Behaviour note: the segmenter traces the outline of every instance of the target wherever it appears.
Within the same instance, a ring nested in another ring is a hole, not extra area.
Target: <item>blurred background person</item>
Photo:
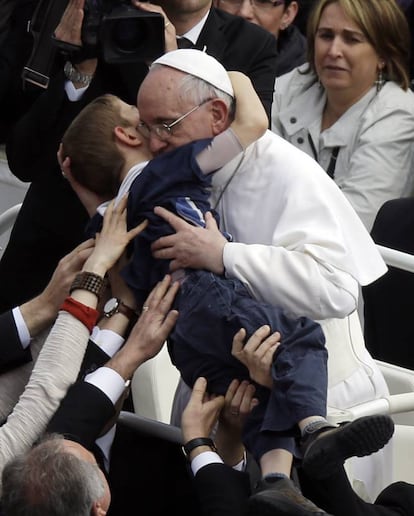
[[[411,38],[409,51],[410,57],[410,76],[411,82],[410,86],[413,91],[414,87],[414,24],[414,4],[413,0],[397,0],[397,2],[403,10],[406,17],[409,25]]]
[[[410,34],[405,16],[394,0],[319,0],[310,16],[308,30],[308,63],[277,79],[272,110],[272,130],[317,160],[338,185],[369,230],[380,207],[389,199],[406,196],[412,194],[414,139],[414,93],[409,89],[408,54]]]
[[[277,50],[278,50],[276,75],[281,75],[306,62],[306,39],[294,22],[300,9],[300,2],[293,0],[214,0],[216,7],[232,14],[238,15],[251,22],[261,26],[275,36],[277,40]]]

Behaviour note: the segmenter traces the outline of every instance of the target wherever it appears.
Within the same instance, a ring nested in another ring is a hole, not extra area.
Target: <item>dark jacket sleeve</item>
[[[17,330],[13,315],[11,311],[8,311],[0,315],[0,333],[1,337],[0,354],[0,373],[4,372],[20,365],[31,361],[32,357],[29,349],[23,349]]]
[[[249,476],[245,473],[237,471],[230,467],[224,464],[215,463],[202,467],[197,473],[194,478],[194,484],[201,502],[201,507],[203,507],[205,516],[243,516],[246,512],[247,501],[250,494],[250,487]]]
[[[128,65],[129,76],[124,78],[124,69],[100,62],[90,86],[78,101],[69,101],[65,89],[65,83],[66,79],[63,72],[63,59],[60,69],[51,79],[48,87],[36,100],[32,105],[30,110],[16,123],[6,143],[6,151],[10,169],[20,180],[33,182],[55,173],[60,174],[56,154],[64,132],[80,111],[95,98],[105,93],[112,93],[119,96],[129,103],[135,103],[138,87],[143,78],[142,71],[138,65],[132,63]],[[26,152],[21,152],[22,141]],[[133,68],[139,68],[139,74]]]
[[[87,448],[91,449],[95,440],[99,437],[101,431],[106,424],[115,414],[115,409],[110,399],[99,389],[93,385],[83,381],[79,381],[71,386],[57,411],[50,421],[45,432],[52,433],[59,433],[70,439],[77,441]]]

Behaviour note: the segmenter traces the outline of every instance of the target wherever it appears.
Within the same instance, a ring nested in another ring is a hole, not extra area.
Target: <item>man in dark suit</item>
[[[88,219],[88,214],[67,182],[62,176],[56,158],[56,153],[63,134],[68,125],[86,104],[101,94],[111,92],[130,104],[135,103],[138,89],[149,68],[144,63],[109,65],[101,60],[91,59],[73,63],[74,72],[63,72],[64,56],[58,56],[60,71],[52,77],[48,90],[39,97],[30,110],[15,126],[8,140],[6,149],[10,168],[19,179],[31,183],[0,263],[0,312],[20,303],[25,299],[37,295],[45,286],[60,257],[84,239],[84,228]],[[217,57],[227,69],[241,71],[249,75],[269,115],[276,69],[276,39],[263,29],[237,17],[229,15],[211,7],[211,0],[181,1],[158,2],[165,10],[166,51],[177,47],[175,33],[191,37],[191,30],[196,31],[195,46]],[[158,5],[137,3],[141,8],[163,11]],[[79,71],[83,80],[76,84],[76,75]],[[71,91],[71,101],[65,90],[65,84]],[[65,41],[75,41],[66,35]],[[67,76],[71,76],[75,83],[68,80]]]
[[[32,35],[28,30],[27,22],[32,16],[40,0],[1,0],[0,5],[0,108],[1,112],[0,123],[0,143],[4,143],[13,124],[27,111],[34,100],[38,97],[42,90],[28,83],[24,84],[21,77],[23,67],[29,58],[33,41]]]
[[[356,443],[348,441],[346,445],[343,437],[346,426],[351,427],[351,423],[331,432],[320,433],[317,440],[324,449],[323,459],[319,465],[319,471],[307,471],[306,462],[297,469],[301,492],[328,513],[337,516],[408,516],[414,513],[414,486],[404,482],[395,482],[382,491],[374,503],[365,502],[354,491],[347,476],[340,455],[345,445],[349,453]],[[216,516],[262,516],[268,514],[255,507],[251,507],[246,511],[251,491],[251,484],[245,472],[235,470],[217,459],[207,458],[205,452],[212,451],[202,443],[196,443],[201,445],[191,451],[192,467],[195,477],[195,485],[202,507],[207,508],[207,513]],[[206,383],[204,379],[198,379],[193,389],[190,400],[182,415],[182,428],[184,440],[192,439],[196,436],[208,436],[221,407],[220,418],[227,417],[227,428],[232,424],[237,426],[237,419],[246,417],[252,407],[251,402],[253,394],[246,389],[237,391],[233,388],[233,399],[227,392],[225,404],[216,398],[210,399],[205,394]],[[287,491],[280,499],[280,506],[273,512],[279,516],[311,514],[294,506],[295,499],[290,498]],[[232,439],[227,441],[236,451],[239,436],[233,429]],[[374,425],[376,415],[366,420],[371,420]],[[260,368],[265,368],[263,359]],[[197,470],[194,460],[198,460]],[[216,445],[219,438],[216,433]]]
[[[194,475],[192,480],[179,445],[129,428],[123,423],[118,423],[110,453],[96,446],[96,440],[105,426],[117,416],[111,387],[98,382],[99,369],[85,381],[80,381],[73,385],[47,428],[48,433],[58,433],[88,450],[92,450],[108,481],[113,499],[107,514],[119,516],[131,513],[134,507],[141,514],[156,516],[177,510],[179,514],[195,516],[203,514],[218,516],[243,516],[252,488],[247,472],[237,470],[224,463],[214,450],[214,445],[208,437],[224,404],[233,423],[231,428],[227,418],[227,435],[221,443],[227,442],[227,460],[231,463],[238,462],[240,448],[235,430],[252,408],[251,402],[254,391],[247,392],[236,401],[237,390],[233,389],[232,399],[227,399],[227,406],[223,397],[205,398],[206,381],[202,379],[196,382],[188,408],[183,415],[183,437],[188,446],[193,440],[193,445],[188,453]],[[324,504],[336,516],[362,515],[395,516],[412,514],[414,487],[404,483],[393,484],[382,493],[375,504],[369,504],[361,500],[352,490],[340,460],[332,460],[326,455],[329,475],[319,479],[308,478],[308,495]],[[29,459],[36,456],[29,452],[6,466],[3,475],[3,503],[7,515],[14,516],[18,508],[29,508],[34,500],[28,496],[27,482],[40,477],[39,490],[42,494],[42,501],[47,515],[47,507],[62,490],[70,489],[73,478],[68,465],[61,474],[50,479],[52,489],[40,489],[49,483],[45,479],[51,473],[46,462],[40,466]],[[105,366],[124,379],[130,376],[131,372],[144,356],[135,350],[143,351],[148,343],[136,339],[135,347],[123,348],[123,356],[111,360]],[[280,514],[298,516],[296,509],[286,506]],[[194,444],[194,436],[202,437],[203,442]],[[80,497],[83,493],[74,491],[71,496]],[[220,439],[218,430],[216,436],[217,446]]]
[[[42,293],[12,310],[8,310],[0,314],[0,333],[1,337],[0,356],[0,374],[32,360],[32,354],[30,348],[31,339],[45,329],[50,327],[56,318],[60,307],[69,292],[69,288],[77,273],[81,271],[83,264],[93,248],[93,241],[91,240],[77,247],[60,261],[50,281]]]
[[[388,272],[382,277],[373,283],[363,288],[364,308],[364,335],[367,348],[374,358],[414,370],[414,355],[412,351],[412,341],[413,337],[412,324],[414,278],[413,273],[390,266]],[[410,254],[414,254],[414,198],[401,198],[388,201],[380,209],[375,219],[371,234],[377,244]]]
[[[102,437],[100,443],[96,443],[97,438],[112,425],[117,414],[117,407],[122,400],[125,382],[141,364],[158,352],[171,328],[171,322],[175,319],[168,316],[170,304],[154,297],[149,304],[150,323],[138,331],[139,323],[135,326],[123,348],[106,364],[72,386],[47,428],[47,434],[58,433],[92,451],[105,474],[112,493],[112,502],[108,514],[121,516],[130,513],[133,507],[145,515],[159,516],[175,510],[180,514],[195,516],[200,513],[185,459],[181,451],[181,446],[160,439],[135,432],[121,423]],[[24,472],[34,467],[42,473],[40,484],[49,486],[51,490],[39,489],[30,483],[31,488],[43,494],[35,502],[43,504],[44,514],[49,514],[46,507],[57,493],[70,489],[71,473],[65,470],[57,477],[51,473],[47,463],[33,464],[30,451],[24,455],[15,459],[4,469],[2,501],[6,514],[14,514],[18,507],[30,507],[34,500],[27,496],[27,478],[31,482],[38,475],[25,477]],[[74,491],[69,496],[82,497],[83,493]]]

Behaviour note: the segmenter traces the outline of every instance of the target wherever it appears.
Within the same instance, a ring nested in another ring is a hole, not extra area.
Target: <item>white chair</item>
[[[389,265],[404,270],[411,272],[414,272],[414,255],[413,255],[393,249],[384,246],[376,245],[384,261]]]
[[[169,424],[173,399],[180,375],[177,369],[172,364],[165,344],[159,354],[145,363],[137,370],[132,379],[131,384],[131,391],[135,413],[141,416]]]
[[[396,424],[395,443],[394,478],[414,483],[414,470],[411,464],[411,450],[414,450],[414,371],[383,362],[377,361],[386,381],[390,391],[390,395],[380,399],[370,401],[350,408],[346,410],[328,409],[328,417],[333,422],[348,421],[365,415],[378,414],[390,414]],[[161,353],[142,366],[134,375],[131,386],[135,410],[137,417],[134,424],[145,427],[150,431],[157,432],[159,428],[169,433],[171,428],[171,439],[177,436],[176,427],[169,425],[172,403],[179,378],[179,373],[170,360],[166,347],[165,345]],[[414,256],[381,246],[377,246],[387,264],[414,272]]]
[[[11,229],[23,203],[19,203],[11,207],[0,214],[0,235]]]
[[[127,426],[140,432],[178,444],[182,445],[183,443],[181,429],[172,425],[166,423],[142,416],[142,415],[125,411],[121,411],[118,420]]]
[[[19,211],[21,207],[21,203],[12,206],[0,214],[0,259],[6,247],[10,237],[10,233],[15,221]]]
[[[376,414],[387,414],[391,416],[396,424],[395,428],[393,450],[394,464],[393,479],[414,483],[414,470],[412,466],[412,455],[414,448],[414,371],[388,363],[376,360],[380,369],[383,374],[390,392],[389,396],[357,405],[343,411],[332,409],[328,411],[329,417],[332,421],[337,422],[345,420],[352,420],[362,416]],[[387,265],[414,273],[414,256],[397,250],[377,245],[378,249]]]

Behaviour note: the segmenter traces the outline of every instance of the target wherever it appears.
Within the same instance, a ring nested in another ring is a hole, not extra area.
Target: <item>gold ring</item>
[[[146,306],[146,305],[142,307],[142,312],[145,312],[149,310],[149,306]]]
[[[165,25],[164,28],[167,28],[171,23],[169,20]]]

